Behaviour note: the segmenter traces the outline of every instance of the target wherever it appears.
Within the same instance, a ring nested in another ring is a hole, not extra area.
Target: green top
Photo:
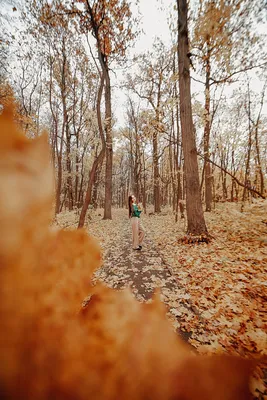
[[[141,211],[139,209],[138,211],[138,206],[135,204],[133,204],[132,210],[131,217],[136,217],[140,218]]]

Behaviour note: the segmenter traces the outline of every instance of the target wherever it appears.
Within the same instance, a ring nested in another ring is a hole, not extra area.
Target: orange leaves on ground
[[[118,292],[98,285],[93,289],[91,299],[82,314],[85,321],[90,321],[90,329],[101,338],[101,348],[105,355],[103,362],[109,358],[113,364],[112,375],[107,374],[104,385],[109,385],[109,390],[115,397],[118,392],[121,398],[134,399],[150,398],[157,399],[212,399],[216,395],[216,399],[249,399],[248,381],[252,366],[250,361],[228,356],[206,357],[197,357],[187,345],[180,340],[170,328],[169,324],[165,317],[164,307],[157,296],[151,304],[138,303],[128,290]],[[111,367],[108,363],[106,370]]]
[[[146,237],[140,263],[143,259],[146,266],[148,257],[152,263],[148,270],[154,269],[154,278],[144,280],[143,284],[149,292],[157,287],[161,288],[161,297],[167,307],[169,317],[174,328],[188,336],[190,342],[201,354],[224,353],[249,357],[264,357],[266,353],[266,321],[265,294],[266,248],[257,240],[264,235],[265,226],[262,222],[262,216],[266,211],[266,202],[259,201],[247,207],[245,214],[239,213],[237,204],[217,205],[218,210],[206,215],[210,232],[215,238],[208,244],[183,245],[179,240],[184,234],[184,224],[175,224],[173,215],[165,211],[165,215],[142,216],[146,232]],[[130,245],[131,233],[128,227],[127,210],[113,209],[113,221],[104,221],[98,216],[99,210],[89,223],[89,231],[100,239],[104,252],[104,268],[97,272],[97,277],[111,287],[121,287],[132,283],[132,273],[136,274],[141,267],[143,274],[149,267],[139,266],[129,250],[129,260],[119,254]],[[151,251],[151,238],[154,238],[154,242],[176,278],[176,289],[169,290],[167,281],[156,278],[156,272],[160,263],[159,255],[155,258],[155,250]],[[258,369],[254,377],[252,387],[255,397],[263,396],[266,389],[262,376],[262,370]],[[58,215],[58,222],[63,225],[76,224],[74,212]],[[228,237],[235,237],[239,240],[235,242],[229,241]],[[136,291],[135,296],[142,301],[142,296]],[[124,266],[130,261],[129,271]]]
[[[205,214],[209,232],[215,237],[209,244],[191,245],[183,245],[178,241],[183,235],[183,226],[175,225],[171,220],[172,216],[155,218],[146,220],[163,254],[176,277],[178,285],[185,289],[190,296],[190,303],[196,311],[199,318],[191,318],[189,310],[179,322],[181,328],[190,334],[189,342],[195,346],[199,351],[212,352],[223,351],[229,353],[250,356],[266,356],[267,342],[266,294],[267,248],[262,238],[266,235],[266,227],[263,222],[267,209],[267,201],[255,200],[252,204],[246,206],[244,213],[239,212],[239,204],[217,204],[214,212]],[[254,381],[262,383],[256,385],[262,389],[255,392],[255,396],[263,396],[267,389],[259,375]],[[177,308],[179,311],[179,299],[177,295]]]

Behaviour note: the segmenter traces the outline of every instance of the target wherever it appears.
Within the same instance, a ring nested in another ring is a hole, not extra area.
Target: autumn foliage
[[[53,191],[53,172],[50,166],[48,144],[45,136],[32,141],[22,135],[12,121],[12,112],[6,109],[0,119],[1,140],[0,147],[0,173],[2,185],[0,191],[0,237],[1,283],[0,294],[1,348],[0,385],[2,398],[11,399],[23,398],[44,399],[52,398],[61,399],[189,399],[249,399],[249,376],[253,365],[251,361],[229,356],[197,357],[173,332],[165,316],[164,307],[156,295],[153,304],[142,304],[136,301],[129,290],[119,292],[99,285],[90,288],[90,280],[94,271],[101,263],[100,247],[84,230],[51,232],[49,228],[51,203]],[[86,306],[80,307],[86,295],[90,295]]]

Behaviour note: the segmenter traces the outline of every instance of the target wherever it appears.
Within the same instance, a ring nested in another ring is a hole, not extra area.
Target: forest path
[[[87,232],[98,239],[103,251],[103,265],[95,274],[95,280],[101,280],[105,285],[119,290],[130,286],[136,298],[141,302],[150,301],[153,292],[157,287],[161,293],[161,299],[165,304],[168,317],[175,331],[185,339],[201,354],[223,353],[252,357],[266,352],[265,329],[266,317],[264,297],[266,282],[267,251],[266,242],[266,217],[267,205],[266,201],[259,201],[247,206],[245,213],[240,213],[240,207],[236,204],[218,204],[216,210],[205,215],[208,227],[215,239],[209,244],[193,245],[182,245],[179,240],[184,234],[185,228],[182,219],[175,223],[172,212],[165,208],[161,214],[149,214],[141,216],[146,232],[143,250],[138,252],[131,250],[131,229],[126,209],[112,208],[112,220],[103,220],[103,210],[96,210],[87,222]],[[266,367],[262,366],[255,373],[253,380],[253,393],[255,398],[263,400],[267,395]],[[75,229],[77,225],[77,212],[59,214],[56,223],[61,227]]]
[[[160,288],[161,298],[167,309],[167,313],[171,320],[177,332],[186,341],[191,337],[192,333],[180,328],[180,324],[184,317],[190,319],[196,317],[197,311],[193,309],[190,303],[190,297],[179,285],[179,283],[153,242],[153,238],[150,232],[146,232],[142,250],[140,251],[132,249],[131,236],[129,221],[125,218],[117,223],[117,227],[118,233],[114,235],[114,242],[110,245],[109,249],[104,256],[104,261],[103,265],[96,273],[96,278],[103,282],[108,286],[118,290],[129,287],[137,299],[142,302],[149,301],[152,297],[156,289]]]

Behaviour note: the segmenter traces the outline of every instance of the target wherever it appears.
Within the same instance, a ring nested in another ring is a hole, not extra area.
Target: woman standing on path
[[[131,220],[132,231],[133,245],[133,249],[136,250],[141,250],[142,248],[142,244],[144,236],[144,230],[140,220],[141,209],[137,206],[135,196],[131,195],[130,197],[129,195],[129,217]]]

